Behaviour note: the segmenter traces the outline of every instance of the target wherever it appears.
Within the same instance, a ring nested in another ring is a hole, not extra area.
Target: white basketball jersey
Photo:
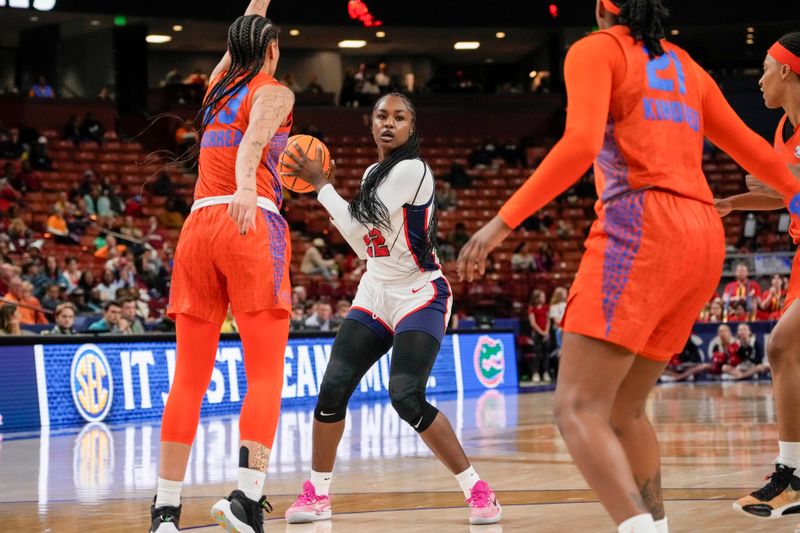
[[[331,215],[333,222],[360,258],[366,259],[369,278],[382,283],[416,282],[422,277],[433,280],[441,275],[441,267],[434,251],[424,254],[427,243],[427,232],[434,214],[434,180],[432,169],[419,159],[403,161],[397,164],[378,188],[377,195],[390,213],[391,228],[368,227],[350,217],[347,202],[341,198],[332,186],[326,186],[319,193],[318,198]],[[374,165],[366,170],[362,179],[366,177]]]

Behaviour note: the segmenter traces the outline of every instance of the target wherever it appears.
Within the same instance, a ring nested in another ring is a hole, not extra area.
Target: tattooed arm
[[[229,206],[228,213],[237,225],[241,234],[245,234],[249,228],[255,228],[256,202],[257,198],[256,175],[265,149],[278,129],[285,121],[291,111],[294,101],[294,96],[291,90],[283,86],[267,85],[259,89],[253,97],[249,118],[249,123],[238,148],[235,167],[237,189]]]
[[[271,1],[272,0],[251,0],[244,14],[245,16],[252,15],[258,15],[264,17],[266,16],[267,9]],[[212,80],[224,71],[225,71],[230,67],[231,61],[230,55],[228,51],[226,51],[221,61],[217,65],[212,72],[210,80]]]

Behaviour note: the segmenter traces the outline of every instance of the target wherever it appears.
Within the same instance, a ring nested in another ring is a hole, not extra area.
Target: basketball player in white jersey
[[[317,191],[319,200],[330,214],[333,222],[360,258],[367,260],[367,271],[362,278],[350,311],[335,339],[330,360],[320,387],[313,428],[312,472],[299,497],[286,513],[288,523],[309,522],[331,518],[329,490],[337,448],[344,430],[347,405],[355,388],[370,367],[392,347],[389,393],[393,406],[401,418],[413,427],[431,450],[455,476],[469,504],[471,524],[490,524],[501,520],[501,508],[488,484],[480,479],[467,458],[447,418],[426,400],[425,388],[442,341],[451,310],[451,291],[438,263],[435,250],[436,220],[434,209],[435,183],[431,169],[421,158],[414,105],[403,95],[393,92],[377,101],[372,114],[372,134],[379,152],[379,162],[366,169],[360,190],[350,204],[338,194],[322,170],[320,153],[314,160],[308,159],[300,147],[288,174],[310,182]]]

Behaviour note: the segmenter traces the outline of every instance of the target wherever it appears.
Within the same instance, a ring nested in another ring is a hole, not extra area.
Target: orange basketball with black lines
[[[299,146],[309,159],[314,160],[317,158],[317,153],[318,147],[322,147],[322,166],[326,174],[330,171],[330,164],[331,160],[330,153],[327,147],[318,139],[308,135],[296,135],[289,138],[286,147],[279,160],[278,169],[282,184],[288,190],[298,193],[308,193],[314,191],[314,187],[307,182],[297,177],[286,175],[290,170],[284,167],[285,164],[293,165],[294,161],[289,157],[289,153],[299,156],[298,150],[295,145]]]

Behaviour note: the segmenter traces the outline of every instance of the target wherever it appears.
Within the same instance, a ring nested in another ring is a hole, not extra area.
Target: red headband
[[[769,49],[768,54],[781,64],[785,64],[789,66],[792,71],[800,75],[800,57],[792,53],[778,42],[777,42]]]
[[[614,0],[602,0],[602,3],[606,10],[614,15],[620,16],[621,12],[621,8],[612,2]]]

